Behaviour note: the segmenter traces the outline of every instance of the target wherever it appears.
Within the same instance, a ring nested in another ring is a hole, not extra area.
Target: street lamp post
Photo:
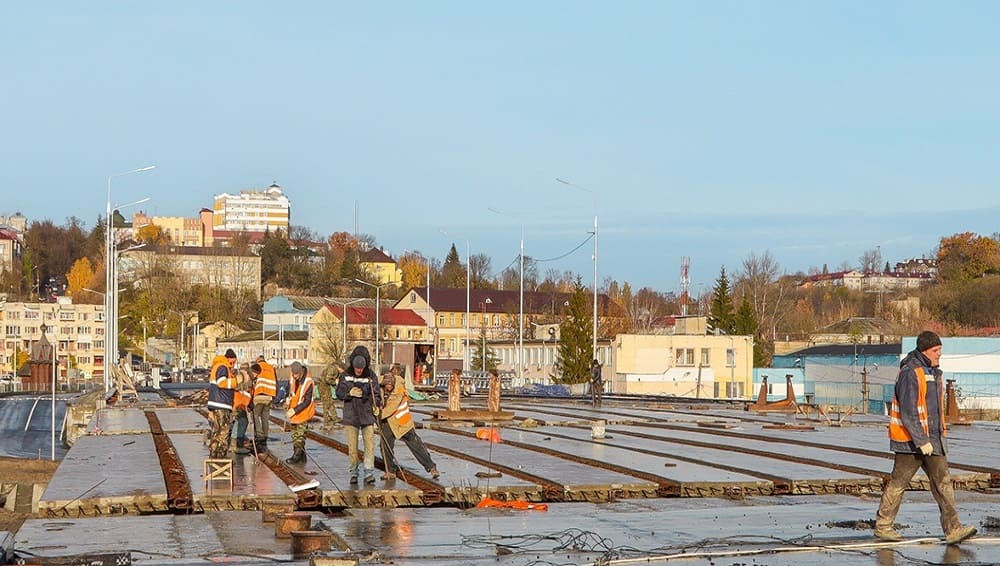
[[[112,179],[122,176],[151,170],[155,168],[155,164],[111,175],[107,179],[106,219],[107,225],[105,229],[105,268],[106,274],[104,314],[105,318],[105,345],[104,368],[105,391],[110,391],[110,377],[113,360],[117,355],[117,298],[113,289],[116,285],[116,270],[115,243],[113,235],[114,222],[112,216],[112,206],[111,195]],[[125,205],[117,206],[114,210],[146,202],[148,198]]]
[[[598,219],[597,196],[596,192],[592,190],[562,179],[556,177],[556,181],[589,193],[594,197],[594,227],[593,232],[594,240],[593,263],[594,274],[593,291],[593,322],[592,341],[593,353],[595,360],[597,356],[598,322]]]
[[[470,368],[470,355],[469,346],[471,341],[470,326],[470,314],[471,264],[470,246],[468,238],[466,241],[466,262],[467,266],[466,283],[466,306],[465,329],[466,333],[463,360],[463,371],[468,372]],[[448,232],[442,229],[438,230],[443,234],[448,236]]]
[[[248,320],[254,322],[258,322],[262,325],[261,332],[261,338],[262,342],[261,349],[262,347],[261,355],[266,357],[266,345],[265,330],[264,321],[261,319],[256,319],[248,316]]]
[[[518,381],[522,386],[524,382],[523,375],[524,358],[523,343],[524,313],[524,224],[522,220],[520,224],[519,270],[520,271],[519,280],[519,296],[518,341],[517,371]],[[491,207],[487,209],[498,214],[512,216],[508,213]]]
[[[388,282],[380,284],[375,284],[356,278],[353,280],[364,285],[375,288],[376,292],[376,310],[375,341],[375,361],[376,367],[380,366],[381,361],[380,342],[380,288],[393,282]]]

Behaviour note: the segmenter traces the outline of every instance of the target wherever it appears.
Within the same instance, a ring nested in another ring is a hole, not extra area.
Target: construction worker
[[[439,473],[425,445],[417,434],[412,415],[409,410],[408,397],[404,380],[399,374],[398,367],[394,367],[392,373],[383,376],[381,380],[382,396],[384,403],[380,412],[380,425],[379,429],[383,459],[385,463],[385,474],[382,478],[388,481],[394,480],[399,473],[399,465],[394,453],[394,444],[396,439],[403,440],[413,455],[429,474],[435,479],[439,478]]]
[[[924,331],[918,335],[915,348],[901,361],[890,412],[889,432],[890,448],[895,454],[893,469],[883,491],[876,517],[874,536],[886,541],[900,541],[903,537],[893,527],[904,493],[918,469],[922,469],[929,480],[930,490],[939,508],[941,525],[948,544],[956,544],[976,534],[976,527],[961,524],[955,505],[954,491],[947,456],[943,375],[939,366],[942,350],[941,338],[933,331]]]
[[[260,355],[251,367],[251,371],[254,377],[252,415],[254,428],[254,441],[257,451],[265,451],[268,437],[270,406],[277,393],[277,382],[275,368]]]
[[[381,397],[376,375],[370,367],[371,359],[368,349],[363,346],[356,346],[352,352],[350,358],[350,368],[340,374],[336,390],[337,397],[344,400],[343,421],[347,438],[349,461],[350,485],[358,485],[359,474],[364,474],[364,484],[375,484],[374,469],[374,430],[377,422],[378,408],[381,404]],[[364,442],[364,458],[363,469],[359,469],[358,444],[359,432]]]
[[[306,366],[296,361],[292,363],[290,367],[291,377],[289,381],[290,392],[286,416],[292,426],[291,436],[293,449],[293,455],[284,461],[289,464],[306,463],[305,443],[309,420],[315,415],[314,390],[315,389],[313,380],[309,375]]]
[[[331,430],[339,421],[337,416],[334,398],[334,389],[336,386],[340,375],[343,371],[343,366],[339,363],[334,363],[326,368],[323,373],[322,377],[318,380],[317,385],[323,409],[323,423],[322,428],[325,432]]]
[[[252,380],[249,374],[249,365],[245,363],[236,371],[237,381],[237,387],[234,393],[234,399],[233,406],[236,438],[234,453],[240,455],[249,454],[251,446],[247,441],[246,432],[248,427],[250,406],[252,399],[251,393],[252,385]]]
[[[214,357],[209,376],[209,391],[207,403],[209,414],[210,427],[209,450],[211,458],[223,459],[229,456],[230,439],[232,430],[234,396],[237,385],[236,373],[234,369],[237,357],[233,349],[227,349],[224,355]]]
[[[602,374],[602,367],[598,360],[594,359],[591,365],[590,371],[591,373],[591,388],[592,406],[597,408],[601,407],[604,388],[604,384]]]

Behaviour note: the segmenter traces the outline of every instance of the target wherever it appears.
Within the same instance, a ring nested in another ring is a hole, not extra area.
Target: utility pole
[[[868,376],[867,366],[865,365],[862,370],[861,375],[862,379],[861,380],[862,409],[862,414],[868,414],[869,395],[868,384],[867,378]]]

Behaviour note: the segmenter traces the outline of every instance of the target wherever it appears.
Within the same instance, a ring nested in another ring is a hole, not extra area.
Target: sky
[[[412,249],[442,261],[451,246],[491,256],[494,272],[517,264],[518,250],[540,261],[539,270],[573,271],[593,283],[593,216],[598,216],[598,276],[664,292],[679,292],[681,257],[690,257],[690,292],[712,288],[721,268],[738,275],[746,258],[770,254],[786,273],[859,264],[862,254],[876,248],[889,263],[933,254],[941,237],[967,231],[987,236],[999,231],[998,150],[1000,146],[1000,4],[993,2],[938,3],[917,1],[757,2],[586,1],[260,2],[249,1],[37,2],[0,2],[0,178],[5,186],[0,212],[61,224],[74,215],[91,228],[107,209],[109,176],[152,164],[155,170],[112,178],[110,203],[118,205],[149,197],[141,209],[155,216],[194,216],[217,195],[280,184],[291,201],[292,222],[324,236],[336,231],[368,233],[394,257]]]

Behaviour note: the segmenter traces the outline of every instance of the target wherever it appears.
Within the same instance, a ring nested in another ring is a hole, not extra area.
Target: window
[[[694,349],[690,348],[677,348],[675,355],[677,366],[694,366]]]
[[[700,348],[700,365],[704,367],[710,366],[710,350],[707,348]]]
[[[409,303],[412,304],[416,303],[416,296],[415,292],[411,292],[409,296]]]
[[[726,367],[731,367],[731,368],[735,367],[736,363],[736,354],[735,349],[731,348],[726,350]]]

